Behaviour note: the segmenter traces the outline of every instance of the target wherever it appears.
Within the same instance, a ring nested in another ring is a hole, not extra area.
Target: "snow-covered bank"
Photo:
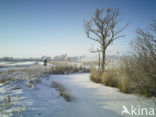
[[[28,61],[24,62],[0,62],[0,71],[14,70],[21,69],[23,67],[29,67],[33,65],[38,65],[42,63],[40,62],[33,61],[29,62],[31,61]]]
[[[156,109],[156,98],[147,98],[130,94],[124,94],[120,92],[119,91],[119,90],[115,88],[109,87],[99,84],[93,83],[93,82],[89,80],[89,74],[71,74],[73,75],[59,76],[50,76],[55,80],[63,84],[69,89],[71,90],[73,94],[76,98],[76,101],[70,105],[69,113],[73,114],[73,116],[76,116],[72,113],[77,113],[76,117],[105,117],[103,116],[112,117],[116,117],[125,116],[129,117],[131,116],[127,114],[123,114],[122,116],[121,112],[123,111],[123,109],[122,105],[126,106],[130,112],[132,104],[135,108],[136,106],[136,111],[139,111],[139,107],[141,111],[141,108],[152,108]],[[142,117],[148,117],[148,115],[145,115],[145,112],[144,115],[132,115],[135,117],[141,116]],[[156,116],[156,111],[155,114],[154,116]]]
[[[9,116],[8,112],[11,112],[10,116],[13,117],[19,117],[17,116],[26,117],[130,117],[130,116],[126,114],[122,115],[121,113],[123,109],[121,105],[125,105],[129,110],[131,105],[149,108],[149,107],[156,108],[155,99],[156,98],[149,98],[139,97],[134,95],[124,94],[119,92],[118,89],[104,86],[104,85],[92,83],[89,79],[89,73],[75,73],[77,74],[65,75],[52,75],[49,77],[44,77],[41,82],[42,83],[37,84],[36,88],[34,89],[29,88],[24,85],[24,83],[19,84],[21,88],[22,89],[12,90],[10,91],[8,86],[3,87],[5,86],[0,85],[0,96],[11,94],[9,95],[13,97],[12,104],[10,109],[9,107],[5,108],[0,107],[0,110],[2,110],[0,117],[5,116],[4,117]],[[72,102],[68,102],[63,99],[55,89],[51,87],[53,81],[56,81],[60,83],[73,95],[74,99]],[[149,117],[146,115],[142,116],[140,117]],[[138,117],[138,115],[134,115],[134,117]],[[20,107],[16,110],[14,110],[18,107]],[[19,100],[19,96],[20,98],[22,100]],[[3,111],[3,116],[1,115]],[[3,98],[1,97],[0,97],[1,100]]]

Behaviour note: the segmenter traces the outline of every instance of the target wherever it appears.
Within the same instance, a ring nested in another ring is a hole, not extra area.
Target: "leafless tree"
[[[99,43],[100,47],[99,52],[103,53],[102,54],[102,71],[106,70],[105,69],[106,59],[106,50],[109,45],[115,40],[121,37],[123,37],[126,35],[119,35],[125,28],[127,25],[120,27],[117,26],[121,20],[120,16],[120,12],[119,9],[115,9],[109,8],[105,10],[105,15],[103,9],[97,9],[94,15],[90,20],[86,22],[85,20],[84,28],[85,26],[85,31],[88,38],[95,41]]]

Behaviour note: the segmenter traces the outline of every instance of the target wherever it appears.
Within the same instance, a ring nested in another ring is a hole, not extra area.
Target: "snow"
[[[41,84],[37,84],[37,89],[33,89],[25,87],[24,82],[19,85],[23,88],[13,91],[11,91],[7,90],[11,87],[2,87],[2,85],[0,85],[0,95],[1,95],[0,99],[2,99],[5,91],[7,95],[8,93],[14,97],[12,101],[16,100],[16,101],[12,103],[18,103],[18,108],[16,107],[12,107],[12,108],[8,110],[6,108],[6,111],[16,111],[17,109],[21,109],[20,115],[23,117],[58,117],[113,117],[130,117],[127,115],[121,115],[122,109],[122,105],[126,105],[124,106],[129,107],[132,105],[146,107],[152,107],[156,108],[155,99],[156,98],[147,98],[130,94],[125,94],[121,93],[118,89],[110,87],[105,86],[100,84],[93,83],[93,82],[89,80],[89,73],[74,73],[76,74],[66,75],[52,75],[48,77],[43,78]],[[51,88],[51,84],[53,80],[60,83],[65,86],[67,90],[73,94],[74,98],[75,99],[71,102],[66,102],[63,98],[59,96],[59,92],[56,91],[55,88]],[[23,100],[19,103],[16,98],[16,94],[17,95]],[[13,112],[12,117],[19,117],[18,113],[14,113]],[[143,117],[145,116],[140,116]]]
[[[43,65],[43,62],[30,61],[27,61],[23,62],[0,62],[0,67],[1,65],[4,67],[0,68],[0,71],[14,70],[21,69],[23,66],[23,68],[26,67],[30,67],[34,65],[34,66],[37,65],[41,65],[39,66]],[[47,68],[55,67],[55,65],[48,63],[47,66]]]
[[[75,107],[76,109],[75,111],[79,110],[80,113],[75,117],[83,117],[87,116],[94,117],[101,117],[107,115],[107,117],[119,117],[123,116],[122,114],[121,116],[122,109],[123,111],[122,105],[124,105],[129,109],[131,105],[149,108],[151,107],[156,108],[156,99],[154,98],[148,98],[150,99],[140,96],[138,96],[130,94],[124,94],[120,92],[119,91],[118,89],[110,87],[105,86],[101,84],[96,84],[89,80],[89,74],[88,73],[84,74],[76,74],[64,76],[59,76],[62,78],[58,78],[58,76],[53,76],[54,79],[59,82],[63,84],[67,87],[72,90],[73,95],[77,98],[77,100],[74,107],[71,108],[71,111],[74,111]],[[84,111],[85,112],[81,113],[82,109],[82,107]],[[123,115],[125,116],[129,117],[129,115]],[[136,116],[134,115],[133,115],[134,117]],[[144,116],[147,117],[147,115]]]
[[[30,65],[38,63],[34,61],[28,62],[29,61],[25,62],[20,62],[9,64],[13,66],[16,65]]]
[[[28,61],[24,62],[0,62],[0,65],[10,66],[21,65],[31,65],[36,63],[36,61]]]
[[[1,71],[13,70],[14,68],[14,70],[19,68],[20,67],[28,67],[32,65],[38,64],[38,62],[33,61],[29,62],[27,61],[25,62],[0,62],[0,66],[4,66],[1,68],[0,67],[0,71]]]

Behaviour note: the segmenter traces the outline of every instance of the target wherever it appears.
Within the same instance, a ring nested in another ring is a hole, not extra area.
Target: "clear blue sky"
[[[129,25],[123,33],[127,35],[127,36],[121,39],[115,41],[108,49],[108,54],[116,54],[118,51],[122,54],[127,52],[128,48],[129,41],[135,38],[135,31],[137,27],[145,28],[151,23],[152,19],[156,19],[156,0],[0,0],[0,57],[6,56],[17,57],[40,57],[44,55],[53,56],[65,53],[72,56],[77,55],[83,55],[89,53],[89,48],[95,43],[91,40],[87,39],[84,30],[83,23],[84,19],[89,20],[97,8],[120,8],[123,20],[121,24],[122,25],[125,23],[129,23]]]

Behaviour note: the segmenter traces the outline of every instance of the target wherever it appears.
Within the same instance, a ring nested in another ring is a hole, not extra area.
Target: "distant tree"
[[[96,50],[92,49],[89,51],[92,53],[98,53],[98,66],[100,70],[101,66],[101,59],[100,50],[97,48]]]
[[[101,68],[102,66],[102,71],[106,70],[105,69],[106,59],[106,50],[111,43],[115,40],[121,37],[123,37],[126,35],[119,35],[125,28],[127,25],[120,27],[117,26],[121,20],[120,16],[120,12],[119,9],[115,9],[109,8],[105,10],[105,15],[103,9],[97,9],[94,15],[91,19],[92,20],[86,21],[84,25],[86,34],[88,38],[95,41],[99,43],[100,47],[99,52],[103,53],[102,54],[102,63]]]
[[[56,56],[52,59],[55,61],[66,61],[67,59],[67,54],[63,54],[59,56]]]
[[[3,57],[2,60],[5,61],[13,61],[15,59],[11,57]]]

